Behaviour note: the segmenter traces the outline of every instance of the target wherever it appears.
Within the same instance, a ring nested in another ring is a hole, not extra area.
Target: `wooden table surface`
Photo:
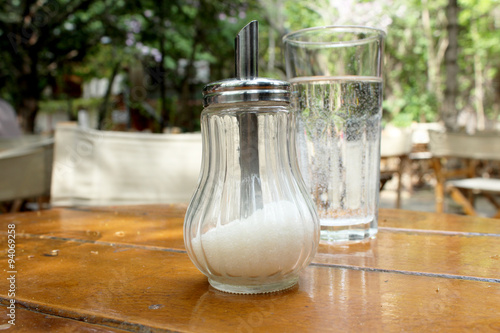
[[[0,281],[0,330],[23,332],[274,332],[320,332],[324,331],[379,332],[406,331],[415,332],[500,331],[500,220],[429,213],[382,209],[379,216],[380,226],[377,238],[363,243],[339,246],[321,246],[311,265],[302,272],[298,286],[280,293],[257,295],[233,295],[214,290],[189,259],[183,246],[182,229],[186,205],[157,205],[70,209],[54,209],[40,212],[0,215],[0,240],[2,277]],[[15,267],[10,269],[8,261],[8,230],[15,230]],[[13,288],[15,297],[15,326],[9,325],[9,290]],[[15,275],[14,287],[6,278]]]

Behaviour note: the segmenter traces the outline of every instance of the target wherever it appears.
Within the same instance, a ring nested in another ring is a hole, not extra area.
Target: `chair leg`
[[[461,205],[467,215],[477,216],[478,215],[474,208],[471,204],[469,200],[463,194],[460,190],[455,187],[450,187],[451,196],[454,201]]]
[[[405,158],[404,156],[399,158],[399,165],[397,173],[398,175],[397,197],[396,202],[396,208],[399,209],[401,208],[401,199],[402,181],[402,177],[406,160],[406,156]]]
[[[440,158],[432,158],[431,163],[433,169],[436,177],[435,196],[435,202],[436,212],[439,213],[443,213],[444,211],[444,180],[441,173],[442,171],[441,163],[439,159]]]
[[[38,208],[38,211],[42,211],[43,207],[43,204],[44,200],[43,196],[38,196],[36,199],[37,204]]]
[[[496,214],[493,217],[493,218],[500,219],[500,205],[492,194],[488,193],[483,193],[484,197],[488,199],[488,200],[497,210]]]
[[[500,205],[496,200],[493,195],[492,195],[489,193],[483,193],[483,196],[487,198],[494,207],[498,210],[500,209]]]
[[[442,183],[437,183],[436,186],[435,191],[436,211],[438,213],[443,213],[444,211],[444,191],[443,187],[444,187]]]
[[[392,178],[392,174],[390,174],[382,172],[380,175],[380,182],[379,191],[382,191],[386,183]]]
[[[21,199],[16,199],[12,204],[10,211],[11,213],[18,212],[19,212],[22,206],[23,202],[23,200]]]

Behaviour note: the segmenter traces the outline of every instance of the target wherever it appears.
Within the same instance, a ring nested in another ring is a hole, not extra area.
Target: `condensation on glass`
[[[297,147],[300,170],[317,209],[321,226],[321,242],[334,243],[350,241],[361,241],[375,236],[378,230],[378,212],[380,145],[380,127],[382,112],[382,65],[384,32],[374,28],[346,26],[333,26],[306,29],[291,33],[284,37],[287,76],[292,84],[292,103],[296,118]]]

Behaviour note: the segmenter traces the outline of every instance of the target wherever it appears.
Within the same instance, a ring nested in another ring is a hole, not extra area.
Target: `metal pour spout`
[[[236,78],[241,79],[253,79],[258,77],[258,21],[254,20],[249,23],[243,28],[239,32],[235,39],[235,70]]]
[[[263,198],[261,185],[259,161],[259,146],[258,123],[257,114],[253,112],[244,112],[238,116],[240,143],[241,186],[240,203],[241,210],[240,213],[242,218],[248,217],[255,211],[263,208]],[[258,21],[250,21],[238,34],[235,40],[235,63],[236,79],[244,81],[257,79],[258,75]]]

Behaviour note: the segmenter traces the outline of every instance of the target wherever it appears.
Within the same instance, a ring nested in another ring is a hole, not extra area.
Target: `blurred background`
[[[170,0],[166,1],[124,0],[2,0],[0,6],[0,97],[12,105],[25,133],[53,132],[56,121],[77,120],[78,111],[84,110],[90,127],[119,130],[123,129],[158,132],[169,127],[181,132],[198,131],[202,86],[209,82],[234,76],[234,36],[250,20],[260,20],[260,76],[285,79],[282,49],[282,36],[286,33],[303,28],[326,25],[365,25],[380,28],[387,32],[385,63],[384,122],[403,127],[415,122],[442,121],[448,129],[464,128],[469,132],[496,127],[500,113],[500,2],[495,0],[380,0],[376,1],[290,0],[227,1],[223,0]],[[128,123],[125,114],[119,113],[128,107],[130,112]]]
[[[286,80],[281,37],[290,32],[309,27],[332,25],[361,25],[386,30],[383,119],[384,128],[409,129],[411,149],[386,155],[396,157],[394,164],[383,164],[381,206],[403,208],[434,211],[433,191],[417,192],[418,188],[433,188],[438,178],[432,173],[427,130],[433,128],[470,134],[498,130],[500,115],[500,1],[496,0],[306,0],[29,0],[1,0],[0,5],[0,138],[52,138],[59,123],[71,121],[77,123],[79,129],[65,129],[73,134],[72,140],[56,134],[56,153],[52,161],[52,140],[47,141],[38,158],[43,169],[27,171],[19,167],[36,163],[20,161],[18,157],[29,158],[24,142],[2,141],[6,152],[0,158],[10,164],[1,168],[2,180],[12,183],[0,186],[0,202],[20,198],[17,204],[0,204],[0,211],[14,211],[26,206],[24,198],[50,194],[52,177],[52,199],[60,183],[68,190],[81,190],[76,197],[89,193],[86,165],[100,165],[91,159],[102,148],[105,135],[94,132],[96,145],[87,147],[89,138],[81,129],[155,133],[184,133],[200,131],[199,117],[202,110],[202,89],[205,84],[234,76],[234,39],[238,31],[252,20],[259,20],[260,76]],[[36,182],[25,175],[47,174],[36,191],[14,194],[14,190],[25,189]],[[488,164],[487,177],[498,175],[499,165]],[[159,169],[146,189],[157,183],[163,169]],[[135,178],[146,177],[152,163],[145,161],[145,174]],[[388,143],[402,142],[401,136],[391,136]],[[71,146],[57,150],[58,140]],[[119,171],[126,165],[116,158]],[[139,142],[140,137],[130,136],[130,142]],[[81,184],[75,180],[81,167]],[[130,148],[123,148],[124,156],[130,155]],[[196,183],[197,168],[190,177]],[[58,172],[63,166],[72,172]],[[101,183],[94,186],[99,194]],[[40,201],[34,206],[40,208],[44,203]],[[111,156],[115,149],[102,156]],[[163,155],[161,148],[156,155]]]

